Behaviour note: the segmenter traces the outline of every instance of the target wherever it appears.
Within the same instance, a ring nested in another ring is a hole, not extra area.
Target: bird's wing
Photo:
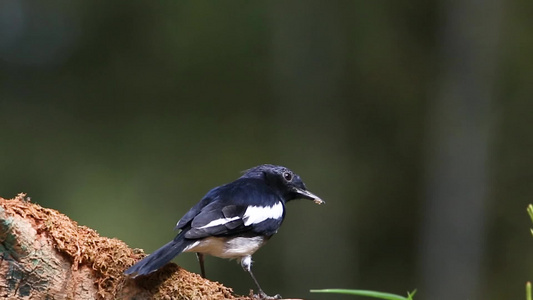
[[[216,187],[211,190],[194,206],[179,220],[175,228],[175,229],[184,229],[205,207],[211,203],[218,201],[218,191],[224,187],[222,186],[220,187]]]
[[[284,216],[284,206],[279,196],[273,193],[267,186],[255,184],[254,180],[246,180],[232,183],[230,186],[224,186],[213,192],[209,192],[206,196],[210,196],[210,200],[206,203],[193,207],[180,221],[177,225],[186,230],[184,238],[195,239],[211,236],[226,236],[244,233],[249,231],[267,234],[273,234],[279,228]],[[186,228],[187,224],[191,228]]]
[[[196,215],[198,215],[203,207],[199,205],[202,202],[199,202],[186,213],[178,222],[175,228],[175,230],[180,229],[184,229],[193,219]]]
[[[233,233],[235,234],[246,230],[242,216],[243,216],[246,209],[246,206],[225,205],[219,205],[222,203],[214,203],[214,205],[210,205],[203,210],[192,220],[190,229],[185,234],[185,238],[195,239],[209,236],[224,235]]]

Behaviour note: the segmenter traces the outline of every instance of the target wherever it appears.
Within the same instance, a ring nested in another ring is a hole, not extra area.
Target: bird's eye
[[[289,172],[285,172],[284,171],[283,176],[286,181],[291,181],[293,177],[291,173]]]

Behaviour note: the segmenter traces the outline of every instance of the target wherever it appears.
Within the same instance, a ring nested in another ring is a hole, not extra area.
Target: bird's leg
[[[196,254],[200,265],[201,272],[201,276],[204,278],[206,278],[205,270],[204,265],[204,255],[201,253],[197,252]]]
[[[261,299],[281,299],[281,296],[278,294],[274,296],[269,296],[263,291],[254,275],[253,274],[251,270],[252,260],[250,255],[246,256],[241,259],[241,265],[245,271],[247,271],[250,275],[255,283],[258,289],[258,297]]]

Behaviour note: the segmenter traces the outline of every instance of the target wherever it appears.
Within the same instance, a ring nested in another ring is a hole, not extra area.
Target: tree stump
[[[0,197],[0,298],[15,299],[75,299],[79,300],[96,299],[253,299],[250,297],[233,295],[232,289],[203,278],[197,274],[191,273],[172,263],[149,275],[131,279],[123,274],[124,270],[146,255],[141,250],[130,248],[120,240],[102,237],[94,230],[78,224],[56,210],[44,208],[28,201],[25,194],[19,194],[16,198],[9,200]]]

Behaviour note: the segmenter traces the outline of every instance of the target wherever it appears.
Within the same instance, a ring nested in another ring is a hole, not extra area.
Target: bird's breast
[[[256,236],[250,237],[240,236],[238,237],[209,237],[196,241],[184,250],[184,252],[197,252],[223,258],[240,258],[246,256],[251,255],[267,242],[268,237],[262,236]]]

